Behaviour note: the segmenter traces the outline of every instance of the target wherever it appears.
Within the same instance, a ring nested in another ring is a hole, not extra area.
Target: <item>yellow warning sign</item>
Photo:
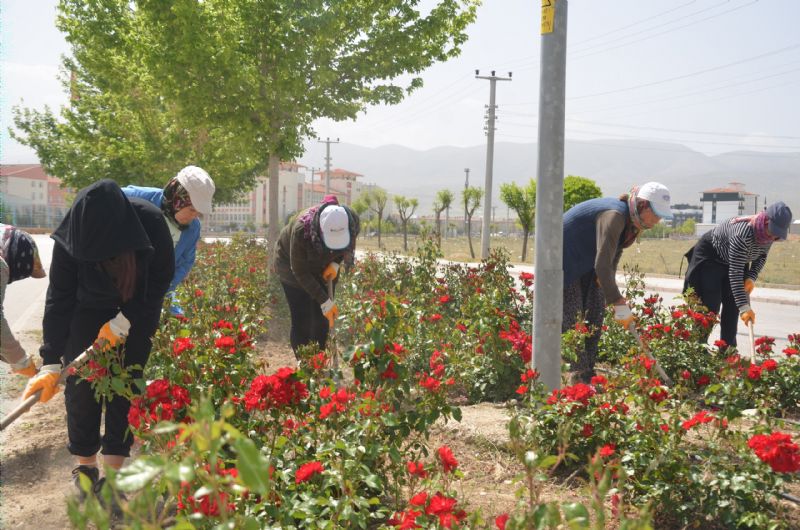
[[[555,4],[556,0],[542,0],[541,19],[541,33],[542,35],[553,32],[555,19]]]

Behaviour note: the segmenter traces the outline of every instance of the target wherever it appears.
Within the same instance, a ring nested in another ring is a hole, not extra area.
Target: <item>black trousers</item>
[[[684,284],[684,291],[691,286],[705,307],[719,315],[720,325],[720,338],[730,346],[736,346],[739,311],[732,292],[729,275],[729,267],[722,262],[712,244],[710,234],[703,236],[691,251],[691,257]]]
[[[290,312],[291,319],[290,342],[292,349],[296,353],[299,347],[313,343],[317,344],[320,349],[324,348],[327,342],[329,330],[329,322],[322,312],[320,305],[303,289],[282,282],[282,286],[285,293]]]
[[[111,400],[97,400],[89,382],[81,380],[75,376],[70,376],[65,383],[65,402],[67,415],[68,449],[71,454],[86,457],[94,455],[101,449],[104,455],[130,456],[130,449],[133,443],[133,436],[129,431],[127,418],[130,407],[130,401],[117,395]],[[101,327],[116,315],[117,309],[79,309],[75,312],[70,325],[70,336],[64,358],[65,364],[74,359],[94,342]],[[139,364],[143,367],[149,355],[149,347],[142,359],[142,351],[135,355],[136,359],[129,360],[126,352],[126,364]],[[100,429],[105,408],[105,430],[101,438]],[[137,378],[142,376],[141,370],[131,374]]]

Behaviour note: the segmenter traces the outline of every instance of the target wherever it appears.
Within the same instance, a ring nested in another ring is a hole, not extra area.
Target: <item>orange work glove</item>
[[[23,393],[23,400],[29,397],[39,390],[42,391],[39,401],[43,403],[49,401],[60,389],[58,382],[62,368],[60,364],[53,364],[49,365],[44,365],[41,369],[38,374],[29,379],[28,383]]]
[[[33,358],[28,355],[23,359],[16,363],[11,363],[11,368],[13,373],[24,376],[29,378],[34,376],[39,372],[34,362]]]
[[[331,262],[323,271],[322,275],[323,279],[327,282],[332,281],[337,277],[340,265],[335,262]]]
[[[321,304],[321,310],[324,316],[328,319],[329,325],[329,329],[333,329],[335,320],[338,316],[339,312],[338,307],[331,299],[327,299],[325,303]]]
[[[747,295],[751,295],[752,291],[754,290],[755,284],[754,280],[750,279],[745,279],[744,282],[744,289]]]
[[[755,323],[755,313],[751,308],[740,313],[740,318],[746,325],[750,325]]]
[[[130,322],[119,312],[116,317],[104,324],[101,328],[95,341],[96,343],[100,343],[104,349],[108,349],[116,347],[126,338],[130,328]]]

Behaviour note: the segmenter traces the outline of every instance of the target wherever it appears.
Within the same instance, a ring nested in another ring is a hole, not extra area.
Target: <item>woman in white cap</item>
[[[30,277],[37,278],[44,278],[46,274],[40,260],[36,244],[29,234],[10,225],[0,224],[0,358],[11,366],[12,372],[27,377],[36,376],[37,370],[32,357],[26,353],[11,331],[2,308],[6,287],[10,283]]]
[[[691,287],[708,309],[720,315],[720,338],[729,346],[737,346],[738,317],[747,325],[755,324],[755,316],[749,298],[773,242],[786,239],[792,219],[792,211],[782,202],[776,202],[756,215],[737,217],[723,221],[712,230],[703,235],[696,245],[686,253],[689,263],[685,278],[684,291]]]
[[[172,300],[171,309],[172,315],[183,315],[182,311],[175,299],[175,290],[191,269],[195,261],[196,247],[200,237],[201,225],[199,219],[200,215],[210,215],[212,208],[212,201],[215,190],[214,182],[205,170],[196,166],[186,166],[175,177],[171,178],[163,189],[128,185],[122,189],[126,196],[145,199],[161,209],[166,220],[173,240],[175,255],[175,274],[169,289],[169,295]]]
[[[316,342],[319,348],[325,348],[329,331],[333,326],[338,313],[338,306],[329,297],[326,285],[329,280],[335,283],[342,262],[352,262],[356,241],[360,228],[359,216],[348,207],[339,205],[335,196],[327,196],[320,204],[300,213],[293,221],[283,228],[276,244],[275,257],[275,268],[281,281],[287,300],[291,317],[290,343],[296,354],[298,347]]]
[[[564,290],[562,332],[573,328],[579,315],[588,324],[590,331],[574,368],[574,380],[588,383],[593,377],[604,313],[606,305],[613,304],[615,320],[626,329],[635,321],[627,301],[616,286],[616,270],[624,249],[632,245],[642,231],[653,227],[663,219],[671,219],[669,191],[664,185],[656,182],[649,182],[617,198],[598,198],[578,203],[564,214],[563,256]]]

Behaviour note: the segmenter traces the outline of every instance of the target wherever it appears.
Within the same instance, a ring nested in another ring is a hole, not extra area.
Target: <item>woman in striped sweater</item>
[[[699,241],[686,255],[689,260],[689,266],[685,275],[684,291],[691,287],[708,309],[720,315],[721,337],[729,346],[736,346],[737,316],[747,325],[755,323],[755,314],[750,304],[749,297],[753,290],[758,276],[764,265],[773,241],[786,240],[793,213],[782,201],[771,204],[765,211],[752,216],[738,217],[723,221],[712,230],[703,235]]]

